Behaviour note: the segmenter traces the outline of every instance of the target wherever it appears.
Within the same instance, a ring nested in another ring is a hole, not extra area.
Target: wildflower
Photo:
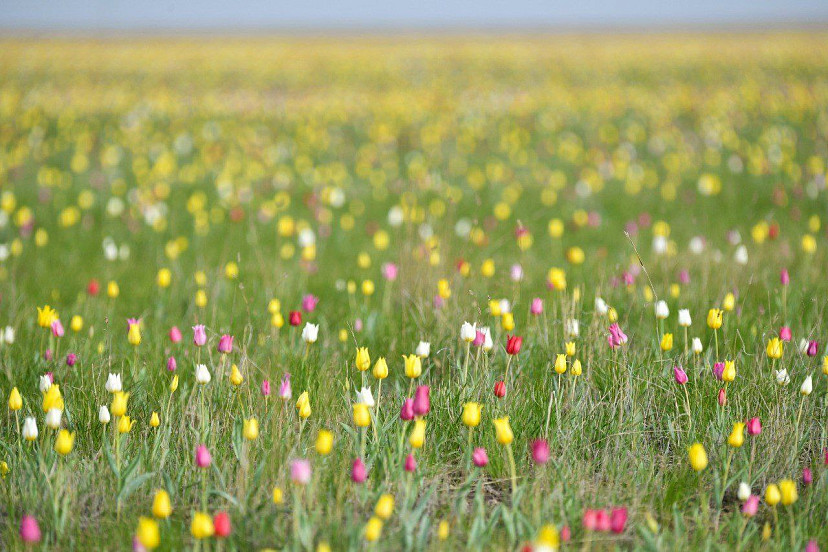
[[[416,472],[417,464],[416,460],[413,455],[409,453],[406,457],[404,464],[404,471],[411,473]]]
[[[136,422],[130,418],[130,416],[125,415],[120,417],[118,421],[118,425],[117,429],[120,434],[129,433],[134,426]]]
[[[283,503],[284,497],[284,493],[280,487],[274,487],[272,491],[272,500],[274,504],[279,505]]]
[[[464,322],[461,327],[460,334],[461,340],[467,343],[470,343],[475,340],[476,334],[476,330],[475,325],[471,324],[467,322]]]
[[[17,387],[13,387],[9,395],[8,406],[10,411],[19,411],[22,407],[22,397]]]
[[[251,441],[256,439],[259,434],[259,427],[258,422],[256,418],[250,418],[244,420],[243,425],[243,434],[244,438]]]
[[[503,445],[508,445],[513,441],[514,437],[512,430],[509,423],[509,416],[498,418],[493,420],[496,431],[496,437],[498,442]]]
[[[655,306],[655,315],[657,319],[663,320],[669,317],[669,308],[664,300],[659,300]]]
[[[153,498],[152,510],[153,516],[159,519],[166,519],[172,514],[172,508],[169,494],[164,489],[157,489]]]
[[[541,298],[534,298],[530,305],[530,313],[533,315],[540,315],[543,311],[543,302]]]
[[[746,425],[748,434],[752,436],[755,436],[760,434],[762,430],[761,423],[758,417],[754,417],[749,419]]]
[[[507,336],[507,341],[506,352],[510,355],[517,355],[519,352],[522,344],[523,338],[518,336]]]
[[[370,367],[371,362],[369,353],[367,347],[358,347],[356,351],[356,357],[355,362],[356,366],[359,371],[367,371]]]
[[[565,335],[569,338],[578,338],[580,331],[580,327],[579,320],[575,319],[566,319],[564,326],[564,331]]]
[[[128,341],[131,345],[136,346],[140,344],[142,339],[140,331],[140,320],[133,318],[127,319],[128,327]]]
[[[400,419],[404,421],[409,421],[414,419],[414,400],[410,398],[405,399],[401,408],[400,415]]]
[[[429,394],[430,390],[429,386],[421,386],[416,387],[413,409],[416,416],[424,416],[430,411],[430,401]]]
[[[706,451],[701,443],[694,443],[689,450],[689,458],[691,466],[695,472],[699,472],[705,469],[708,464],[708,459]]]
[[[329,431],[321,428],[317,434],[317,438],[315,444],[315,449],[317,453],[324,456],[329,454],[331,452],[334,438],[333,434]]]
[[[195,346],[200,347],[206,343],[207,339],[206,333],[204,325],[197,325],[192,327],[194,333],[193,342]]]
[[[430,354],[430,343],[428,342],[420,341],[415,349],[415,353],[417,357],[423,358],[427,358]]]
[[[194,512],[191,524],[191,533],[193,537],[200,540],[214,536],[215,529],[212,518],[207,513],[201,512]]]
[[[168,334],[169,339],[173,343],[179,343],[183,338],[182,333],[177,326],[173,326],[170,330]]]
[[[624,532],[628,516],[627,508],[613,508],[610,514],[610,529],[613,533],[620,534]]]
[[[774,359],[780,359],[783,354],[783,342],[778,338],[775,337],[770,339],[767,345],[766,349],[766,353],[769,358]]]
[[[210,466],[212,459],[209,451],[205,445],[201,444],[196,448],[195,457],[195,463],[197,467],[202,468],[206,468]]]
[[[550,451],[548,443],[545,439],[538,439],[532,442],[532,459],[537,464],[545,464],[550,459]]]
[[[533,550],[548,550],[553,551],[558,549],[560,545],[560,535],[556,526],[550,524],[542,527],[541,528],[534,542],[534,546]]]
[[[800,391],[801,395],[806,396],[810,395],[813,389],[812,376],[808,375],[803,382],[801,386]]]
[[[694,353],[698,355],[702,353],[703,351],[703,346],[701,341],[700,338],[696,337],[692,340],[691,348]]]
[[[39,377],[39,388],[42,393],[47,392],[51,387],[53,383],[52,378],[52,373],[48,373]]]
[[[106,424],[110,422],[110,413],[106,405],[102,405],[99,409],[99,422],[102,424]]]
[[[302,315],[300,311],[289,311],[289,324],[293,327],[301,325],[302,319]]]
[[[388,520],[393,513],[394,507],[394,497],[390,494],[382,494],[375,505],[374,512],[377,517],[383,520]]]
[[[575,356],[576,352],[575,342],[571,341],[565,343],[565,355],[569,357]]]
[[[351,477],[353,482],[358,483],[364,483],[367,479],[367,470],[365,465],[362,459],[358,458],[353,461],[352,468]]]
[[[666,352],[671,350],[673,346],[673,337],[672,333],[665,333],[662,337],[660,344],[661,350]]]
[[[478,447],[473,450],[472,457],[473,463],[478,467],[485,467],[488,463],[488,457],[485,448]]]
[[[36,543],[41,541],[41,531],[35,518],[30,515],[24,515],[21,519],[19,531],[21,539],[24,543]]]
[[[750,494],[745,500],[741,510],[744,515],[748,517],[754,517],[758,511],[759,501],[759,497],[756,495]]]
[[[302,297],[301,306],[302,310],[309,313],[314,311],[319,302],[319,298],[311,294],[307,294]]]
[[[691,326],[691,318],[690,313],[688,309],[680,309],[678,313],[678,322],[679,326],[683,327],[687,327]]]
[[[448,538],[450,530],[450,526],[447,520],[441,520],[438,526],[438,536],[439,540],[444,541]]]
[[[779,385],[786,385],[790,382],[790,378],[786,369],[783,369],[775,371],[775,376],[776,380]]]
[[[230,335],[225,334],[221,336],[217,348],[218,352],[224,354],[228,354],[232,351],[234,338]]]
[[[614,323],[609,326],[609,335],[608,340],[610,347],[614,349],[623,345],[627,343],[628,339],[617,323]]]
[[[311,344],[316,342],[318,337],[319,325],[315,325],[307,322],[302,331],[302,337],[303,341],[307,344]]]
[[[290,381],[291,373],[285,373],[283,375],[279,390],[279,396],[281,399],[286,401],[292,399],[292,390]],[[267,391],[269,395],[269,382],[267,382]],[[262,386],[262,392],[264,396],[264,381]]]
[[[716,330],[722,327],[723,319],[723,311],[720,309],[713,308],[708,311],[707,320],[707,324],[710,329]]]
[[[237,386],[241,385],[243,382],[243,377],[237,365],[233,364],[231,367],[231,371],[229,379],[232,385]]]
[[[128,399],[131,393],[127,393],[119,391],[114,394],[112,403],[110,408],[113,415],[117,417],[123,416],[126,414]]]
[[[407,356],[402,356],[405,360],[405,375],[409,378],[413,379],[417,378],[421,375],[422,371],[422,367],[421,363],[420,356],[416,355],[409,355]]]
[[[798,500],[798,495],[796,483],[790,479],[781,480],[778,485],[782,504],[786,506],[790,506]]]
[[[121,378],[120,374],[114,374],[110,373],[107,378],[105,389],[110,393],[116,393],[122,391],[122,385]]]
[[[211,375],[206,365],[202,364],[197,364],[195,371],[195,376],[196,382],[203,385],[209,383],[211,380]]]
[[[367,405],[363,403],[353,403],[353,418],[354,422],[357,427],[369,427],[371,423],[371,418],[368,409]]]
[[[776,506],[780,502],[781,498],[781,494],[780,489],[776,484],[769,484],[765,490],[765,501],[768,505],[772,506]]]
[[[735,362],[733,361],[725,361],[723,370],[721,378],[723,382],[730,382],[734,381],[736,375]]]
[[[497,398],[501,398],[505,397],[506,393],[506,387],[505,382],[501,381],[497,381],[494,387],[494,394]]]
[[[54,447],[55,451],[64,456],[68,455],[72,450],[74,445],[75,433],[62,428],[58,433]]]
[[[380,537],[382,532],[383,524],[382,520],[377,517],[371,517],[367,523],[364,529],[364,536],[365,540],[369,542],[373,542],[377,541]]]
[[[804,467],[802,473],[802,481],[805,486],[810,485],[813,481],[813,475],[811,469],[808,467]]]
[[[818,353],[819,346],[817,341],[813,340],[808,343],[808,344],[806,352],[807,356],[811,357],[815,357]]]
[[[160,542],[160,533],[158,525],[156,521],[150,518],[140,517],[136,531],[136,538],[145,549],[151,550],[156,548]]]
[[[304,419],[309,418],[311,414],[311,409],[308,391],[303,391],[305,392],[301,393],[296,403],[296,407],[298,411],[299,416]]]
[[[179,380],[178,375],[173,376],[173,377],[169,386],[170,392],[173,393],[177,390]]]
[[[425,438],[426,421],[423,419],[417,419],[414,424],[414,428],[411,433],[409,437],[409,443],[411,447],[417,449],[422,448],[424,444]]]
[[[686,373],[682,368],[678,366],[674,366],[674,376],[675,380],[678,384],[683,385],[688,382],[688,377]]]
[[[375,407],[375,402],[373,397],[371,387],[362,387],[357,393],[356,402],[361,403],[370,408]]]
[[[43,308],[37,307],[37,314],[38,312],[37,321],[38,325],[42,328],[51,328],[53,322],[59,318],[56,311],[52,309],[49,305],[45,305]]]
[[[738,422],[734,424],[734,425],[731,433],[728,438],[728,444],[732,447],[737,448],[741,447],[744,443],[744,432],[746,424],[742,422]]]
[[[504,331],[509,332],[513,330],[515,326],[514,317],[513,313],[509,312],[504,312],[501,316],[501,326]]]
[[[745,502],[751,495],[751,491],[750,487],[746,482],[742,481],[739,485],[737,495],[740,501]]]

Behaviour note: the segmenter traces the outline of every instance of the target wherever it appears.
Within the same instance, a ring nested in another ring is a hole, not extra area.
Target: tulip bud
[[[365,465],[362,459],[358,458],[353,461],[352,467],[352,474],[351,472],[352,481],[356,483],[362,483],[366,481],[367,477],[367,470]]]
[[[210,466],[212,459],[210,454],[206,446],[202,444],[197,447],[195,457],[195,462],[198,468],[206,468]]]
[[[478,447],[474,449],[472,456],[473,463],[478,467],[485,467],[488,463],[488,458],[487,453],[485,449],[481,447]]]
[[[404,468],[406,472],[413,473],[417,467],[417,463],[413,455],[409,453],[406,458],[404,464]]]

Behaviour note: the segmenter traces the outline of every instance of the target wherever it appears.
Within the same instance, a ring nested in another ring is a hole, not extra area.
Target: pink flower
[[[358,458],[354,460],[352,467],[352,474],[351,472],[352,481],[356,483],[362,483],[366,481],[367,477],[367,470],[365,465],[362,459]]]
[[[44,353],[43,356],[44,360],[48,362],[50,362],[52,360],[53,356],[51,349],[47,349]]]
[[[586,509],[583,514],[582,519],[582,525],[586,530],[591,531],[596,530],[597,524],[597,511],[592,509]]]
[[[813,357],[817,355],[818,353],[818,342],[814,340],[813,340],[809,342],[806,353],[809,357]]]
[[[814,539],[810,539],[812,540],[809,540],[805,548],[805,552],[820,552],[820,549],[816,540]]]
[[[225,354],[231,353],[233,346],[233,341],[234,339],[232,335],[223,334],[220,339],[217,348],[218,352]]]
[[[168,335],[172,343],[179,343],[182,339],[182,334],[180,330],[177,326],[173,326],[170,330]]]
[[[546,439],[538,439],[532,442],[532,459],[537,464],[545,464],[550,459],[550,449]]]
[[[176,359],[172,356],[170,356],[167,361],[167,364],[166,364],[168,371],[173,372],[177,369],[177,364]]]
[[[813,479],[812,471],[808,467],[804,467],[806,468],[803,468],[802,476],[802,480],[804,485],[809,485],[812,483]]]
[[[414,454],[409,453],[405,459],[404,468],[406,472],[413,473],[417,467],[417,463],[413,455]]]
[[[354,331],[358,333],[362,331],[363,327],[363,323],[361,318],[356,318],[354,324]]]
[[[395,281],[397,277],[398,273],[398,269],[397,265],[393,263],[387,262],[382,265],[381,270],[383,277],[388,281]]]
[[[309,483],[312,471],[310,462],[306,459],[296,459],[291,462],[290,470],[291,480],[295,483],[305,485]]]
[[[476,330],[475,338],[472,343],[475,347],[478,347],[482,346],[485,342],[485,333],[479,330]]]
[[[211,463],[212,459],[210,454],[206,446],[202,444],[197,447],[195,455],[195,462],[198,467],[203,468],[209,467]]]
[[[747,433],[752,436],[755,436],[760,434],[762,430],[760,419],[757,417],[753,417],[748,420],[746,425],[747,427]]]
[[[787,286],[790,282],[790,278],[789,273],[787,269],[782,269],[780,273],[780,282],[783,286]]]
[[[421,386],[423,385],[417,387],[413,404],[413,411],[416,416],[424,416],[430,411],[430,403],[429,394],[430,390],[429,386]]]
[[[206,342],[207,338],[204,325],[197,325],[192,327],[194,334],[193,341],[194,345],[199,346],[203,346]]]
[[[601,509],[596,511],[596,530],[600,532],[608,532],[611,528],[610,517],[606,510]]]
[[[67,366],[71,367],[75,365],[78,359],[77,355],[74,353],[69,353],[67,356],[65,361]]]
[[[742,513],[748,517],[752,517],[757,514],[759,503],[759,498],[757,495],[751,494],[745,502],[742,507]]]
[[[64,336],[64,329],[59,319],[55,319],[51,324],[51,329],[54,336],[59,338]]]
[[[41,533],[36,519],[30,515],[24,515],[21,520],[19,533],[23,542],[28,543],[38,543],[41,539]]]
[[[690,276],[688,270],[685,269],[680,271],[679,276],[679,281],[682,285],[686,285],[690,283]]]
[[[615,508],[611,511],[610,518],[610,528],[613,533],[620,534],[624,532],[628,514],[627,509],[622,507],[623,508]]]
[[[266,379],[262,381],[261,388],[261,392],[263,396],[264,397],[268,397],[271,393],[271,387],[268,379]]]
[[[722,407],[726,405],[727,401],[726,394],[726,389],[724,388],[720,388],[719,392],[717,397],[718,403]]]
[[[414,416],[414,399],[406,398],[403,403],[400,414],[400,419],[404,421],[408,421],[413,420]]]
[[[433,299],[433,307],[437,310],[441,310],[444,305],[444,299],[439,295],[435,295]]]
[[[779,335],[780,340],[784,341],[785,342],[790,342],[792,338],[792,333],[790,327],[786,326],[782,326],[780,330]]]
[[[279,397],[284,400],[290,400],[292,396],[292,390],[290,381],[291,373],[284,373],[280,385],[279,393]]]
[[[473,450],[472,459],[476,467],[485,467],[488,463],[488,457],[485,448],[478,447]]]
[[[713,374],[717,380],[722,381],[723,373],[726,365],[722,362],[715,362],[713,368]]]
[[[561,528],[560,533],[560,537],[562,542],[567,543],[571,540],[571,530],[569,526],[565,525]]]
[[[316,307],[319,302],[319,298],[311,294],[307,294],[302,297],[301,307],[305,312],[309,313],[314,311]]]
[[[674,376],[675,380],[678,384],[683,385],[688,382],[688,377],[686,373],[682,368],[678,366],[674,366]]]
[[[540,315],[543,311],[543,302],[541,298],[534,298],[531,303],[530,308],[530,313],[534,315]]]

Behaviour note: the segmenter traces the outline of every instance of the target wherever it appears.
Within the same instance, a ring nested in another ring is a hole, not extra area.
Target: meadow
[[[792,32],[734,33],[264,37],[3,38],[0,42],[0,394],[8,404],[0,428],[0,547],[7,550],[773,550],[817,550],[828,545],[828,371],[826,309],[828,109],[828,33]]]

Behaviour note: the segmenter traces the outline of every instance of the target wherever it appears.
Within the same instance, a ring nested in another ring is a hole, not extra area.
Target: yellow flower
[[[243,425],[243,434],[244,438],[250,441],[254,440],[258,437],[259,433],[259,427],[258,422],[256,418],[250,418],[244,420]]]
[[[160,544],[160,533],[158,525],[154,519],[140,516],[136,533],[136,537],[143,547],[150,550],[155,549]]]
[[[130,416],[123,415],[119,418],[118,423],[118,432],[122,434],[129,433],[134,426],[137,421],[131,420]]]
[[[689,452],[689,458],[691,466],[696,472],[700,472],[706,468],[708,464],[708,456],[702,444],[697,442],[690,447]]]
[[[423,419],[419,419],[415,421],[414,427],[411,434],[409,438],[409,443],[411,447],[417,449],[422,448],[424,444],[425,436],[426,421]]]
[[[131,345],[136,346],[140,344],[142,339],[140,331],[140,326],[139,322],[135,321],[133,322],[129,322],[128,333],[128,341]]]
[[[207,304],[207,295],[204,289],[199,289],[196,293],[194,301],[197,307],[204,308]]]
[[[413,379],[417,378],[421,375],[422,371],[421,359],[417,355],[413,354],[406,356],[404,355],[403,357],[405,361],[405,375],[410,378]]]
[[[393,513],[394,507],[394,497],[390,494],[382,494],[378,500],[375,506],[374,512],[377,517],[383,520],[388,520]]]
[[[327,455],[331,452],[334,438],[333,433],[325,429],[320,429],[317,435],[315,446],[317,453],[321,455]]]
[[[443,541],[447,539],[450,531],[450,526],[447,520],[441,520],[438,526],[438,536],[439,540]]]
[[[310,417],[311,413],[311,409],[308,392],[304,390],[304,392],[300,394],[299,398],[297,399],[296,406],[298,413],[301,418],[306,419]]]
[[[776,506],[780,502],[781,498],[781,494],[780,489],[776,484],[769,484],[765,490],[765,501],[768,505],[772,506]]]
[[[8,403],[9,409],[12,411],[19,411],[22,407],[22,397],[17,387],[13,387],[10,393]]]
[[[745,423],[741,422],[734,423],[734,425],[731,433],[728,438],[728,444],[732,447],[737,448],[741,447],[744,443],[744,437]]]
[[[167,519],[172,513],[171,501],[168,493],[162,489],[158,489],[154,495],[152,509],[153,516],[159,519]]]
[[[0,461],[0,477],[5,478],[6,476],[10,471],[10,469],[7,462],[3,461]]]
[[[503,445],[508,445],[512,443],[514,436],[509,423],[509,416],[495,419],[493,421],[496,431],[496,437],[498,442]]]
[[[369,427],[371,423],[370,413],[366,404],[362,403],[353,403],[353,418],[354,422],[357,427]]]
[[[781,501],[783,505],[790,506],[798,500],[798,495],[796,483],[790,479],[781,480],[778,485],[781,496]]]
[[[493,276],[495,272],[495,264],[493,259],[487,259],[482,263],[480,271],[482,276],[489,278]]]
[[[662,351],[670,351],[673,347],[673,337],[672,333],[665,333],[661,340],[660,347]]]
[[[564,290],[566,287],[566,276],[564,270],[558,268],[552,267],[549,271],[547,276],[548,282],[552,285],[555,290]]]
[[[150,421],[150,426],[154,428],[155,428],[159,427],[160,423],[160,418],[157,412],[152,412],[151,418]]]
[[[501,326],[504,331],[509,332],[513,330],[515,326],[514,318],[513,313],[509,312],[501,314]]]
[[[778,337],[774,337],[769,340],[766,349],[766,353],[769,358],[774,359],[779,359],[782,357],[784,349],[783,343]]]
[[[56,385],[51,385],[47,391],[43,393],[43,397],[42,408],[44,412],[47,412],[53,408],[63,411],[64,409],[64,403],[59,386],[55,384]]]
[[[70,321],[70,329],[76,333],[81,331],[83,327],[83,318],[79,315],[73,315]]]
[[[110,409],[112,415],[118,417],[126,415],[128,400],[130,393],[121,391],[117,391],[113,396],[113,399],[111,404]]]
[[[557,354],[556,359],[554,367],[555,372],[560,375],[566,372],[567,368],[567,362],[565,354]]]
[[[191,524],[191,533],[194,538],[199,539],[204,539],[213,536],[214,532],[214,527],[212,519],[207,513],[201,512],[195,512]]]
[[[551,524],[549,524],[542,527],[539,532],[538,536],[535,541],[536,545],[545,547],[552,550],[557,550],[560,545],[560,538],[558,530],[556,526]]]
[[[373,376],[377,379],[381,380],[386,378],[388,375],[388,367],[386,361],[384,357],[380,357],[376,362],[373,369]]]
[[[375,285],[373,281],[368,279],[362,281],[361,289],[364,296],[372,296],[375,290]]]
[[[65,429],[61,429],[58,433],[54,447],[55,451],[64,456],[69,454],[72,451],[74,444],[75,433]]]
[[[497,317],[501,316],[502,312],[501,313],[500,301],[494,299],[489,301],[489,310],[492,316]]]
[[[570,371],[571,375],[576,376],[580,376],[582,373],[582,367],[581,362],[579,359],[575,359],[573,363]]]
[[[230,280],[236,279],[239,274],[239,267],[235,262],[231,261],[225,265],[225,277]]]
[[[438,293],[441,298],[445,300],[451,297],[451,291],[449,283],[446,279],[442,279],[438,281]]]
[[[468,427],[476,427],[480,424],[482,406],[478,403],[474,402],[469,402],[464,404],[462,418],[463,423]]]
[[[763,526],[762,533],[762,539],[765,543],[766,542],[771,538],[772,534],[770,523],[766,521]]]
[[[120,291],[117,282],[113,281],[109,281],[107,285],[107,295],[109,298],[114,299],[118,297]]]
[[[58,315],[56,311],[52,309],[49,305],[45,305],[43,308],[37,307],[37,314],[38,312],[37,321],[38,325],[42,328],[50,328],[53,322],[58,319]]]
[[[272,313],[271,320],[271,325],[278,329],[284,327],[284,317],[280,312]]]
[[[724,298],[722,306],[724,310],[729,312],[733,310],[735,306],[735,298],[733,293],[728,293]]]
[[[725,367],[722,374],[722,380],[725,382],[731,382],[735,380],[736,374],[735,361],[729,361],[725,360]]]
[[[576,346],[574,341],[570,341],[565,343],[565,350],[566,356],[573,357],[576,353]]]
[[[609,323],[613,323],[617,322],[618,318],[618,314],[616,309],[613,307],[609,307],[607,311],[607,316]]]
[[[828,375],[828,355],[825,355],[823,359],[822,371],[824,375]]]
[[[272,499],[274,504],[279,505],[283,504],[284,498],[283,492],[281,488],[277,486],[273,488],[272,495]]]
[[[376,517],[371,517],[367,523],[364,530],[364,536],[367,542],[373,542],[377,541],[380,537],[382,532],[383,522],[380,518]]]
[[[166,288],[170,286],[171,280],[171,271],[167,268],[162,268],[158,271],[156,280],[158,286],[162,288]]]
[[[171,393],[174,393],[177,389],[179,380],[178,375],[174,375],[172,379],[169,388]]]
[[[718,329],[722,326],[723,320],[723,311],[720,309],[713,308],[709,310],[707,317],[707,324],[709,328],[714,329]]]
[[[365,347],[358,347],[356,351],[356,355],[355,362],[356,366],[359,371],[367,371],[370,367],[370,357],[368,349]]]
[[[578,265],[583,263],[585,259],[585,253],[580,247],[574,246],[568,249],[566,253],[566,257],[568,261],[572,264]]]
[[[231,365],[231,373],[229,377],[231,384],[235,386],[239,386],[243,381],[243,377],[236,364]]]

